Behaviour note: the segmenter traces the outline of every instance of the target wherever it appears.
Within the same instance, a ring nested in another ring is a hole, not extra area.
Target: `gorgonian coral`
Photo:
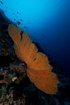
[[[28,76],[32,83],[34,83],[37,88],[48,94],[54,94],[56,93],[58,89],[57,90],[57,86],[59,82],[59,81],[55,73],[52,72],[52,66],[49,64],[48,57],[44,54],[38,51],[38,50],[35,44],[33,43],[32,42],[27,33],[24,32],[22,35],[22,40],[21,38],[21,34],[20,36],[21,31],[22,30],[12,25],[9,25],[8,30],[8,32],[10,36],[14,42],[14,46],[15,52],[17,56],[19,59],[27,64],[27,68],[26,73],[27,71],[27,76]]]

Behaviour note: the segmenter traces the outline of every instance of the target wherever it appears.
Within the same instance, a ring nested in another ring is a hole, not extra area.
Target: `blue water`
[[[45,52],[55,64],[58,68],[58,65],[60,70],[61,68],[66,76],[70,76],[70,0],[0,0],[0,8],[4,13],[6,17],[16,25],[22,29],[23,30],[27,31],[34,42],[38,43],[41,48],[43,52]]]

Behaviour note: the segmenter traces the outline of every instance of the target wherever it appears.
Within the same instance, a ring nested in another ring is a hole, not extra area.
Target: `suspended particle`
[[[17,21],[17,24],[20,25],[22,23],[19,21]]]
[[[17,13],[18,14],[19,14],[18,10]]]
[[[13,20],[16,21],[16,19]]]
[[[0,1],[1,4],[3,4],[3,1]]]
[[[21,18],[20,21],[23,21]]]
[[[6,8],[7,10],[7,7]]]

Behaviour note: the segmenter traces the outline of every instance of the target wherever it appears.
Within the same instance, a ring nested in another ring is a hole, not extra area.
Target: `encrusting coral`
[[[13,25],[9,25],[8,30],[8,32],[10,36],[14,42],[14,46],[15,52],[17,56],[19,59],[27,64],[27,68],[26,73],[27,71],[27,76],[28,76],[32,83],[34,83],[37,88],[44,92],[48,94],[56,94],[58,90],[57,86],[58,86],[59,81],[55,73],[52,72],[52,66],[49,64],[48,57],[44,54],[38,51],[38,50],[35,44],[33,43],[32,42],[27,33],[23,32],[25,33],[22,33],[22,38],[21,40],[21,36],[20,32],[21,34],[21,29],[18,28]]]

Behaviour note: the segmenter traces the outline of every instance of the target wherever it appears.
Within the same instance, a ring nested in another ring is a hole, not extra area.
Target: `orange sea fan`
[[[26,73],[27,71],[27,76],[28,76],[32,83],[34,83],[37,88],[48,94],[56,94],[56,93],[58,89],[57,90],[57,86],[59,82],[59,81],[55,73],[52,72],[52,66],[49,64],[48,57],[44,54],[40,52],[38,52],[38,50],[35,44],[33,43],[32,42],[28,35],[26,34],[28,33],[23,33],[22,35],[22,40],[21,37],[20,33],[22,31],[18,28],[12,25],[9,25],[8,30],[10,36],[14,42],[14,46],[15,52],[18,58],[22,61],[23,61],[27,64],[27,68]]]

